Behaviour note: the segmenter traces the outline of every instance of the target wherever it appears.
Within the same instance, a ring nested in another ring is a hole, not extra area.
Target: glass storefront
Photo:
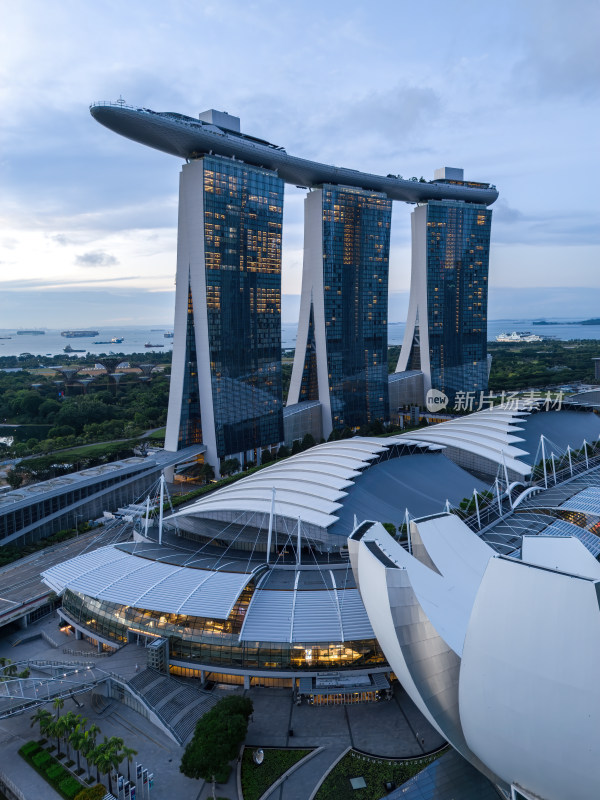
[[[288,643],[272,642],[240,642],[239,637],[245,613],[253,592],[253,587],[250,583],[241,595],[227,621],[156,612],[101,601],[67,590],[63,599],[63,610],[78,624],[87,628],[90,636],[97,635],[123,645],[134,635],[168,637],[170,658],[174,660],[213,666],[220,669],[267,670],[297,672],[353,669],[386,665],[385,657],[376,639],[341,642]]]

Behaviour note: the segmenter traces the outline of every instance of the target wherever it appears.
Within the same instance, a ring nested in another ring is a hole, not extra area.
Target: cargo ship
[[[67,331],[62,331],[61,336],[68,338],[80,338],[91,337],[99,335],[99,332],[94,330],[69,330]]]
[[[41,330],[18,330],[16,335],[45,335],[45,331]]]

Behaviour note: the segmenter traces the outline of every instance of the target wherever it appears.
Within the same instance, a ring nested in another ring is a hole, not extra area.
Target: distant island
[[[593,318],[581,321],[567,322],[549,322],[545,319],[535,320],[532,321],[532,325],[540,326],[545,325],[600,325],[600,318]]]

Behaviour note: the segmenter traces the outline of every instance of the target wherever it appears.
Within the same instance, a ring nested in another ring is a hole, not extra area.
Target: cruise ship
[[[524,343],[539,342],[543,341],[541,336],[527,332],[520,332],[514,331],[511,333],[501,333],[496,337],[496,341],[502,343]]]

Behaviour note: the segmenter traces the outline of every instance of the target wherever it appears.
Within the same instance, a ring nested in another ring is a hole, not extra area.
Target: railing
[[[143,695],[139,692],[121,676],[115,673],[111,672],[108,674],[114,679],[127,691],[135,697],[144,707],[158,718],[163,726],[169,731],[175,740],[180,744],[182,744],[181,739],[172,727],[163,717],[159,711],[147,701]]]
[[[0,771],[0,787],[7,796],[9,796],[9,800],[12,800],[12,796],[17,800],[28,800],[19,787],[2,771]]]
[[[95,101],[88,106],[90,110],[95,107],[103,107],[101,106],[123,108],[131,110],[143,110],[128,104],[123,101],[103,101]]]

